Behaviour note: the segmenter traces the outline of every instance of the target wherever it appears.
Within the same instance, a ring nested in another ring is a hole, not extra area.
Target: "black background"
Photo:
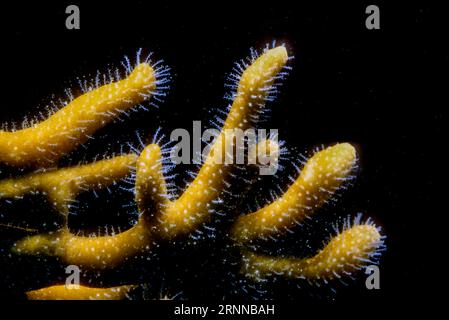
[[[291,64],[293,68],[278,99],[271,105],[274,112],[267,128],[279,128],[281,138],[291,147],[300,152],[339,141],[348,141],[358,146],[361,167],[356,184],[344,198],[342,207],[335,207],[336,214],[363,212],[380,224],[387,236],[387,250],[381,262],[381,290],[369,292],[356,284],[354,289],[345,289],[330,300],[345,303],[373,303],[377,306],[424,297],[432,301],[436,293],[427,289],[426,283],[439,281],[429,265],[432,235],[436,235],[435,223],[444,212],[437,199],[442,190],[436,178],[442,165],[442,151],[445,147],[442,136],[445,103],[436,99],[444,87],[443,66],[438,59],[447,64],[448,57],[434,45],[446,38],[431,9],[422,5],[393,6],[381,5],[381,30],[365,29],[366,3],[349,4],[339,6],[322,4],[312,7],[280,3],[265,4],[261,2],[199,5],[195,4],[162,4],[151,1],[131,2],[102,3],[81,3],[81,30],[66,30],[65,25],[65,3],[8,6],[2,9],[2,92],[0,122],[21,121],[25,114],[35,115],[37,110],[43,110],[52,97],[59,97],[67,86],[76,87],[76,77],[106,70],[109,65],[118,66],[124,55],[133,56],[139,47],[152,51],[172,68],[173,79],[168,97],[159,109],[137,114],[128,122],[115,124],[99,133],[99,139],[90,144],[86,157],[113,151],[124,141],[132,141],[135,129],[152,134],[159,125],[168,134],[172,128],[191,128],[193,120],[202,120],[206,125],[212,108],[227,105],[222,96],[227,92],[223,85],[234,61],[247,56],[251,47],[259,48],[275,39],[285,44],[295,58]],[[186,282],[188,298],[204,299],[210,293],[193,291],[197,279]],[[11,298],[9,289],[1,288],[2,294]],[[5,287],[16,280],[4,280]],[[210,278],[200,275],[201,281]]]

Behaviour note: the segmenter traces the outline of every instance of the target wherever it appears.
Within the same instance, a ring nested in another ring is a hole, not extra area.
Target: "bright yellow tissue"
[[[105,126],[124,112],[148,99],[150,95],[156,88],[156,79],[154,70],[148,63],[141,63],[125,79],[102,86],[80,96],[58,111],[46,120],[31,127],[13,132],[0,131],[0,163],[4,163],[10,166],[21,167],[27,167],[31,166],[40,168],[54,166],[60,158],[88,140],[91,135],[100,128]]]
[[[57,285],[26,292],[26,295],[29,300],[120,300],[124,299],[129,292],[137,286],[132,285],[128,285],[106,288],[94,288],[83,286],[67,285]]]
[[[327,280],[338,278],[356,271],[369,264],[369,259],[371,254],[375,253],[381,242],[381,235],[374,225],[363,224],[354,226],[344,231],[330,240],[330,241],[319,253],[312,257],[302,259],[298,258],[274,257],[262,255],[250,252],[244,253],[243,262],[242,273],[255,280],[260,280],[269,276],[278,275],[293,279],[302,278],[313,280],[318,280],[322,279]]]
[[[341,143],[325,149],[317,153],[309,159],[297,179],[282,196],[273,202],[257,211],[252,213],[240,216],[235,222],[231,231],[231,235],[233,239],[241,243],[246,243],[258,238],[278,234],[286,228],[291,228],[296,224],[301,222],[316,209],[326,202],[350,174],[356,163],[356,152],[354,147],[347,143]]]

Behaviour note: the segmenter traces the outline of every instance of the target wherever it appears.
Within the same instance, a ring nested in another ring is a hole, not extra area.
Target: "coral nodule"
[[[267,102],[273,101],[281,80],[288,74],[290,57],[284,45],[265,48],[260,55],[252,49],[249,60],[237,63],[231,76],[232,102],[225,113],[226,119],[217,119],[221,124],[221,131],[208,146],[199,169],[180,196],[174,197],[171,193],[165,166],[170,159],[165,148],[156,142],[143,147],[141,151],[113,157],[91,163],[68,167],[58,167],[58,160],[87,141],[95,131],[154,96],[167,87],[168,68],[140,61],[140,51],[134,70],[126,59],[127,76],[121,81],[118,76],[105,85],[92,88],[68,104],[44,121],[28,128],[12,132],[0,131],[0,162],[11,167],[41,169],[35,172],[0,181],[0,198],[15,199],[29,193],[39,192],[45,195],[64,218],[64,223],[59,230],[27,236],[15,242],[11,249],[16,255],[47,256],[56,257],[62,265],[76,265],[85,270],[103,270],[117,268],[132,258],[150,253],[160,243],[182,242],[207,236],[204,228],[213,233],[215,227],[229,228],[224,233],[241,256],[241,276],[256,282],[274,275],[292,279],[306,279],[312,282],[327,281],[348,277],[372,263],[376,263],[384,244],[380,229],[369,220],[362,222],[359,216],[352,222],[346,220],[342,231],[333,236],[325,247],[311,257],[291,257],[258,253],[257,241],[282,237],[287,234],[295,234],[295,228],[305,223],[354,177],[354,170],[357,166],[357,151],[350,143],[338,143],[317,152],[305,161],[297,177],[291,178],[291,184],[272,202],[248,214],[238,206],[239,202],[249,202],[243,191],[238,193],[239,201],[231,200],[229,195],[244,184],[246,189],[250,188],[254,166],[267,165],[262,159],[265,153],[275,154],[276,162],[283,155],[283,145],[271,137],[260,139],[255,147],[248,147],[247,165],[225,162],[229,149],[239,149],[234,136],[226,133],[235,129],[246,130],[255,128],[267,107]],[[82,236],[71,233],[67,222],[71,204],[80,192],[105,188],[123,179],[132,179],[134,199],[139,215],[137,222],[126,231],[111,235]],[[28,299],[123,299],[137,286],[131,285],[110,288],[72,287],[58,285],[27,292]],[[230,224],[220,222],[220,217],[226,217]]]

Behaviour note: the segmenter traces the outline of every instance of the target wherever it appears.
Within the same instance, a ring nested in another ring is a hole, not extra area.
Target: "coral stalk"
[[[300,223],[328,200],[342,184],[344,182],[349,179],[349,176],[356,163],[356,155],[355,148],[347,143],[343,143],[332,146],[317,153],[307,161],[299,176],[282,196],[268,205],[252,213],[240,216],[236,221],[231,231],[231,235],[233,239],[240,243],[246,243],[258,238],[263,238],[280,234],[287,228],[291,228]]]
[[[263,255],[251,252],[244,253],[243,262],[242,273],[251,278],[258,281],[266,278],[270,276],[281,275],[290,279],[304,278],[310,280],[326,280],[338,279],[342,277],[347,276],[363,267],[375,263],[369,259],[376,254],[378,249],[383,243],[383,239],[375,225],[365,224],[353,226],[353,227],[332,238],[328,244],[318,253],[314,256],[309,258],[275,257]]]
[[[57,285],[26,292],[26,295],[29,300],[120,300],[124,299],[129,292],[137,286],[132,285],[128,285],[106,288],[93,288],[84,286],[70,285]]]
[[[80,96],[58,111],[46,120],[34,126],[13,132],[0,131],[0,162],[14,167],[46,167],[53,166],[60,158],[88,140],[93,133],[134,106],[143,102],[148,99],[156,88],[156,75],[152,67],[147,63],[140,63],[125,79],[102,86]]]
[[[100,189],[108,186],[126,177],[135,165],[137,155],[133,154],[128,154],[107,159],[88,164],[58,169],[56,170],[29,174],[20,178],[11,178],[0,181],[0,198],[16,198],[34,192],[41,192],[47,196],[57,211],[66,216],[69,212],[69,205],[79,193],[85,190]]]

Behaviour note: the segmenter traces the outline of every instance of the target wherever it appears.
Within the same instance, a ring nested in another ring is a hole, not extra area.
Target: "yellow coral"
[[[197,176],[180,198],[169,205],[161,218],[160,228],[164,237],[170,238],[190,233],[209,220],[211,215],[211,203],[218,198],[225,187],[225,182],[228,178],[232,166],[224,163],[227,148],[234,144],[232,134],[227,134],[225,130],[238,129],[245,130],[251,127],[252,117],[257,116],[260,109],[264,106],[267,90],[273,82],[276,75],[282,70],[288,59],[288,55],[285,47],[281,46],[267,51],[254,61],[243,73],[240,80],[235,98],[220,135],[216,139],[206,159]]]
[[[93,288],[84,286],[70,285],[57,285],[26,292],[26,295],[29,300],[120,300],[124,299],[129,292],[137,286],[132,285],[128,285],[106,288]]]
[[[244,261],[242,271],[248,277],[258,280],[277,274],[291,279],[304,278],[311,280],[317,280],[321,279],[328,280],[341,277],[343,275],[356,271],[362,267],[373,263],[369,259],[375,253],[382,243],[381,235],[375,226],[367,224],[356,225],[331,239],[329,243],[317,254],[310,258],[275,257],[257,254],[252,252],[246,252],[243,259]]]
[[[255,212],[245,215],[240,216],[235,223],[231,231],[231,237],[241,243],[249,242],[257,238],[264,237],[277,234],[286,228],[291,228],[296,224],[301,222],[317,208],[330,198],[335,191],[348,177],[356,162],[356,155],[355,148],[351,145],[347,143],[343,143],[332,146],[317,153],[311,158],[307,162],[299,176],[283,195],[275,201]]]
[[[156,88],[156,77],[153,68],[147,63],[140,63],[125,79],[105,85],[86,93],[75,99],[46,120],[34,126],[13,132],[0,131],[0,162],[11,166],[22,167],[33,166],[42,168],[52,166],[63,156],[85,142],[96,131],[124,112],[148,99],[151,94]]]
[[[157,144],[148,145],[139,155],[126,155],[83,166],[30,174],[22,178],[0,181],[0,197],[16,197],[32,191],[45,192],[60,213],[68,214],[68,205],[81,190],[103,187],[128,175],[131,167],[136,167],[135,200],[140,216],[138,222],[128,230],[115,235],[87,237],[72,235],[66,224],[60,231],[27,237],[16,242],[12,249],[16,253],[36,255],[41,254],[57,257],[64,263],[97,269],[113,268],[146,251],[162,240],[172,240],[191,234],[212,220],[212,214],[229,186],[228,180],[235,174],[235,158],[230,165],[227,161],[231,152],[238,148],[233,130],[238,129],[244,131],[253,127],[270,97],[275,80],[283,76],[281,72],[288,60],[287,49],[282,46],[267,50],[261,56],[253,58],[250,65],[238,66],[241,70],[230,110],[219,135],[210,146],[200,170],[195,178],[178,199],[170,201],[164,176],[162,152]],[[308,160],[299,176],[281,197],[255,212],[239,216],[231,227],[229,235],[244,253],[242,271],[246,276],[258,280],[276,273],[289,278],[331,279],[365,266],[382,243],[382,238],[375,226],[370,224],[355,225],[330,240],[329,244],[313,257],[307,258],[275,257],[266,256],[246,250],[254,239],[276,236],[302,221],[331,198],[338,188],[351,177],[357,158],[355,148],[348,143],[340,143],[318,152]],[[156,86],[155,72],[147,63],[138,65],[127,79],[99,88],[76,99],[49,119],[34,127],[15,132],[0,132],[0,162],[19,167],[30,165],[45,167],[54,164],[59,158],[86,140],[87,136],[114,117],[115,112],[123,111],[147,98]],[[77,292],[64,286],[55,286],[27,292],[29,299],[90,299],[123,298],[134,286],[107,288],[95,288],[81,287]],[[282,149],[276,141],[267,138],[248,150],[248,163],[259,167],[276,165]]]
[[[135,181],[136,203],[139,211],[144,218],[145,216],[145,222],[149,224],[153,223],[152,218],[156,215],[160,216],[169,202],[167,195],[167,189],[164,177],[162,171],[162,157],[160,147],[156,144],[151,144],[144,149],[139,157],[136,167],[136,183]]]
[[[149,231],[143,223],[139,222],[128,230],[115,235],[86,237],[73,235],[67,228],[61,230],[53,233],[30,236],[16,242],[12,248],[13,252],[24,254],[44,254],[57,257],[67,264],[74,264],[91,268],[112,268],[123,262],[129,258],[150,248],[151,238]]]
[[[69,210],[69,205],[82,190],[100,189],[108,186],[127,176],[135,164],[137,157],[135,154],[129,154],[99,161],[89,164],[71,167],[63,168],[56,170],[29,174],[19,178],[11,178],[0,181],[0,198],[8,198],[19,197],[32,192],[41,192],[47,195],[47,196],[58,212],[67,215]]]
[[[46,234],[33,235],[25,238],[15,243],[13,247],[13,251],[18,253],[33,254],[43,254],[58,257],[67,264],[74,264],[92,268],[112,268],[126,260],[142,252],[151,248],[152,235],[150,233],[151,226],[148,222],[149,212],[144,211],[136,225],[128,230],[115,235],[87,237],[73,235],[66,227],[57,232]],[[160,148],[156,145],[149,145],[142,152],[137,160],[136,179],[136,184],[138,187],[136,193],[136,202],[142,204],[142,193],[146,195],[146,190],[148,187],[153,188],[152,182],[152,178],[159,174],[160,158]],[[90,175],[94,173],[89,171]]]

